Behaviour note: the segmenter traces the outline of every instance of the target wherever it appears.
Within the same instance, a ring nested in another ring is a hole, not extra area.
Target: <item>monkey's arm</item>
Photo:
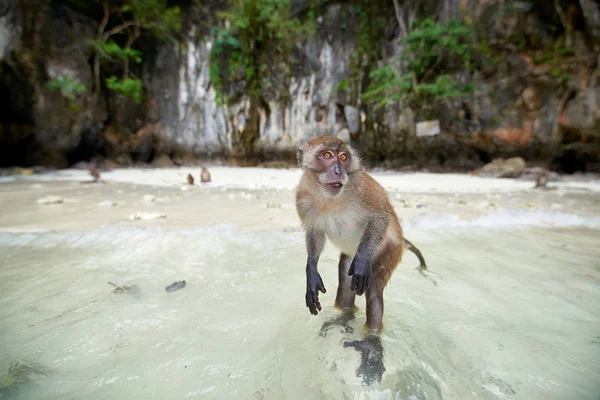
[[[370,285],[371,280],[372,268],[371,263],[376,251],[381,245],[384,239],[389,219],[387,215],[379,215],[370,217],[363,234],[356,253],[349,269],[348,275],[352,276],[351,287],[358,295],[362,295]]]
[[[306,268],[307,284],[306,296],[305,297],[307,306],[312,314],[315,315],[322,309],[318,298],[318,293],[319,289],[322,293],[326,293],[326,290],[317,269],[318,260],[323,250],[325,242],[325,234],[321,231],[311,230],[306,232],[306,241],[308,256]]]

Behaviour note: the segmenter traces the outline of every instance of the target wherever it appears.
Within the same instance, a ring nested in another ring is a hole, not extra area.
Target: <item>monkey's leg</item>
[[[382,319],[384,310],[383,295],[383,287],[386,285],[380,285],[375,282],[368,287],[366,294],[366,312],[367,316],[366,327],[372,332],[380,333],[382,326]]]
[[[412,252],[416,255],[420,262],[420,268],[427,269],[427,266],[423,256],[422,255],[419,249],[411,243],[411,242],[404,238],[405,245],[406,249],[407,249]]]
[[[340,257],[338,268],[339,282],[335,304],[338,307],[344,310],[355,310],[355,301],[356,293],[351,290],[351,285],[352,277],[348,275],[348,271],[352,262],[352,258],[347,255],[342,253]]]

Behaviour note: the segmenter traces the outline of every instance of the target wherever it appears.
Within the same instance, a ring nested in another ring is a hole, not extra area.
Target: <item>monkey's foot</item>
[[[356,377],[363,377],[363,386],[369,386],[375,382],[381,383],[382,376],[386,369],[383,362],[383,348],[380,337],[375,335],[371,335],[362,340],[356,341],[344,341],[343,348],[352,347],[361,354],[361,363],[359,367],[356,371]]]
[[[341,327],[344,333],[350,334],[354,332],[354,328],[351,327],[349,323],[356,317],[352,311],[346,311],[341,314],[325,322],[319,332],[320,337],[326,337],[329,330],[337,327]]]

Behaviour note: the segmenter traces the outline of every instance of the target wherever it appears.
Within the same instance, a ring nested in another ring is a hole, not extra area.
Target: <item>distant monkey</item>
[[[418,249],[405,239],[397,216],[383,187],[363,170],[359,156],[353,148],[337,137],[325,136],[311,141],[297,152],[299,165],[304,171],[297,189],[296,198],[297,211],[306,232],[307,259],[306,272],[307,279],[306,304],[312,314],[316,316],[321,309],[317,291],[326,292],[323,282],[317,270],[317,265],[325,244],[326,238],[341,250],[338,268],[339,282],[335,305],[344,310],[355,309],[355,296],[366,293],[367,329],[378,332],[382,329],[383,306],[383,291],[396,267],[401,260],[404,247],[413,252],[419,259],[422,269],[426,268],[425,260]]]
[[[187,181],[189,185],[193,185],[194,183],[194,179],[192,175],[190,174],[188,174],[187,179]]]
[[[548,174],[546,170],[541,169],[536,172],[535,176],[535,180],[536,184],[535,184],[534,188],[547,188],[548,178]]]
[[[203,167],[202,166],[201,175],[201,182],[204,183],[211,182],[211,176],[207,168]]]
[[[97,182],[101,180],[101,176],[99,171],[97,168],[93,167],[92,166],[89,170],[90,175],[94,178],[94,182]]]
[[[101,178],[100,171],[95,167],[89,167],[88,171],[93,180],[83,181],[79,182],[82,184],[99,183],[107,183]]]

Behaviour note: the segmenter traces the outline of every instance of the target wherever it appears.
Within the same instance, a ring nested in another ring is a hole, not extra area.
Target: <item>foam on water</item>
[[[481,216],[471,220],[466,220],[452,214],[423,215],[406,218],[402,220],[402,226],[408,229],[427,230],[442,228],[459,228],[480,227],[495,228],[518,227],[541,227],[545,228],[554,227],[583,227],[593,229],[600,229],[600,217],[584,217],[572,214],[541,210],[502,210]]]

